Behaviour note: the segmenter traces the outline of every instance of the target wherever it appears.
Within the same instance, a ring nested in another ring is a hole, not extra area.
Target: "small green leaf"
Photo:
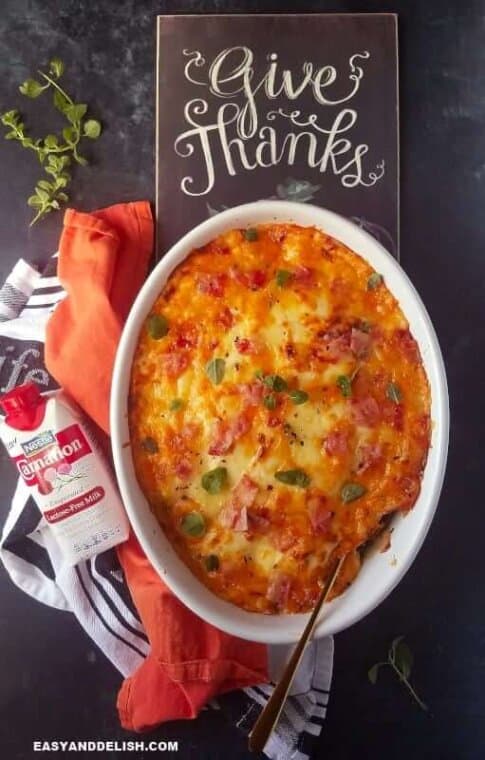
[[[287,485],[292,485],[304,488],[308,487],[312,479],[302,469],[291,469],[293,470],[279,471],[275,472],[275,477],[278,481]]]
[[[31,195],[27,200],[27,204],[32,207],[37,208],[43,207],[43,203],[41,199],[36,195]]]
[[[407,680],[411,673],[414,657],[409,647],[402,638],[395,647],[394,652],[394,663],[398,669]]]
[[[258,238],[258,230],[254,228],[249,228],[245,230],[244,231],[244,237],[246,241],[250,242],[254,242],[259,239]]]
[[[218,556],[214,554],[209,554],[211,555],[206,556],[204,560],[205,567],[208,572],[214,572],[218,570],[220,566],[220,564]]]
[[[179,398],[175,398],[170,402],[169,409],[171,411],[178,411],[182,409],[184,405],[184,404],[183,400]]]
[[[69,200],[69,196],[66,193],[62,192],[58,192],[56,197],[60,200],[64,202],[66,202]]]
[[[375,290],[383,281],[383,277],[380,273],[375,272],[368,278],[367,285],[367,290]]]
[[[399,387],[396,383],[390,382],[387,387],[386,394],[387,398],[397,405],[401,402],[402,398],[402,393]]]
[[[80,155],[81,154],[76,153],[74,157],[77,163],[82,166],[86,166],[88,163],[87,159]]]
[[[204,534],[206,529],[204,517],[198,512],[192,512],[187,514],[182,518],[181,525],[183,531],[187,534],[193,537],[200,537]]]
[[[45,147],[49,149],[58,147],[58,139],[56,135],[52,134],[48,134],[44,139],[44,143]]]
[[[273,410],[276,408],[277,404],[277,400],[276,396],[272,393],[270,393],[263,398],[263,403],[265,407],[269,410]]]
[[[40,180],[38,181],[37,186],[49,192],[52,191],[53,187],[51,183],[46,180]]]
[[[220,384],[224,378],[225,370],[225,363],[224,359],[218,358],[214,358],[207,363],[205,369],[207,375],[210,380],[216,385]]]
[[[85,121],[83,128],[83,136],[92,139],[96,139],[100,137],[101,131],[101,125],[99,121],[92,119]]]
[[[76,132],[73,127],[67,127],[63,128],[62,133],[63,137],[66,142],[66,143],[71,144],[75,142],[76,138]]]
[[[169,325],[167,319],[163,315],[159,314],[153,314],[148,317],[146,324],[148,333],[152,339],[158,340],[164,337],[168,333],[169,329]]]
[[[288,387],[287,383],[284,379],[277,375],[268,375],[263,378],[263,381],[268,387],[277,392],[281,392],[286,391]]]
[[[19,112],[15,109],[13,109],[7,112],[6,112],[1,115],[0,119],[3,125],[8,126],[15,126],[18,121],[19,117]]]
[[[49,200],[49,193],[45,190],[41,188],[37,187],[36,190],[37,195],[40,199],[40,200],[45,202]]]
[[[74,125],[79,123],[87,112],[87,105],[81,103],[79,104],[69,104],[64,107],[63,111],[69,121]]]
[[[146,452],[150,454],[154,454],[158,452],[159,448],[157,443],[155,439],[151,437],[145,437],[141,442],[141,446],[144,450]]]
[[[226,467],[216,467],[216,468],[205,473],[204,474],[201,479],[201,485],[209,494],[216,494],[221,492],[226,487],[228,479],[228,473]]]
[[[278,270],[276,273],[276,282],[279,287],[284,287],[292,277],[292,273],[286,270]]]
[[[366,493],[367,489],[361,484],[352,482],[348,482],[342,486],[340,494],[343,503],[348,503],[358,499]]]
[[[60,58],[56,57],[50,61],[49,66],[49,73],[58,79],[61,77],[64,71],[64,63]]]
[[[53,101],[54,105],[61,113],[65,114],[67,109],[70,105],[68,100],[56,89],[53,96]]]
[[[375,685],[377,680],[380,664],[375,664],[369,669],[368,674],[368,678],[371,683],[371,684]]]
[[[336,380],[336,384],[339,388],[342,394],[346,398],[350,398],[352,395],[352,388],[351,381],[349,377],[345,375],[339,375]]]
[[[38,81],[30,78],[20,85],[19,89],[22,94],[27,97],[32,98],[36,98],[42,93],[46,86],[42,86]]]
[[[295,389],[289,392],[289,396],[292,401],[295,405],[299,405],[305,403],[309,397],[307,392],[298,389]]]
[[[4,138],[7,140],[12,140],[17,138],[18,136],[16,132],[12,130],[4,135]]]

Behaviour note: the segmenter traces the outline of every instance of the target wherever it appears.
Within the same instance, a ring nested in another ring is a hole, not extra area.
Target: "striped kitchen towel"
[[[19,479],[7,514],[2,516],[4,525],[0,542],[0,557],[12,581],[21,589],[39,601],[55,608],[72,612],[88,634],[124,677],[132,675],[149,651],[149,643],[133,603],[115,551],[110,550],[72,568],[65,565],[55,541],[22,479]],[[18,262],[0,290],[0,394],[32,379],[46,391],[56,389],[56,383],[46,370],[43,362],[45,327],[50,314],[66,294],[57,277],[57,253],[40,274],[22,259]],[[277,728],[266,745],[265,755],[276,760],[302,760],[312,756],[316,739],[321,731],[331,683],[333,659],[333,639],[330,637],[311,644],[308,648]],[[247,734],[274,689],[270,683],[223,695],[209,704]],[[269,650],[270,675],[276,680],[289,654],[288,646],[271,646]],[[7,453],[2,449],[1,456],[7,460]]]

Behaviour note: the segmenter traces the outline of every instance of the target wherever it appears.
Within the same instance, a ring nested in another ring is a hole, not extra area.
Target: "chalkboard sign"
[[[264,198],[276,198],[315,203],[353,219],[377,237],[392,254],[398,257],[399,233],[397,39],[397,17],[391,14],[257,15],[159,16],[157,42],[157,199],[158,251],[160,255],[194,225],[227,207]]]

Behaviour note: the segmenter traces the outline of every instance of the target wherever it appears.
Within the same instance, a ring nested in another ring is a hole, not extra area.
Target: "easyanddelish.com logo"
[[[178,741],[158,740],[160,741],[129,740],[62,740],[42,741],[33,741],[33,751],[38,752],[128,752],[134,751],[139,752],[178,752],[179,747]]]

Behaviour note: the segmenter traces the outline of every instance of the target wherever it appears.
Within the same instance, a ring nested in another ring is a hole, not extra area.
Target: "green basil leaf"
[[[366,493],[367,489],[363,485],[358,483],[349,482],[344,484],[341,490],[340,494],[341,498],[344,503],[348,503],[360,498]]]
[[[351,381],[349,377],[345,375],[339,375],[337,378],[336,383],[340,390],[342,394],[345,398],[350,398],[352,395],[352,390]]]
[[[249,228],[245,230],[244,231],[244,236],[245,240],[249,242],[253,242],[257,240],[258,238],[258,233],[257,229],[253,228]]]
[[[368,674],[368,679],[374,686],[376,683],[380,666],[379,664],[375,664],[369,669]]]
[[[291,469],[293,470],[279,471],[275,472],[275,477],[278,481],[287,485],[292,485],[304,488],[308,487],[312,479],[301,469]]]
[[[64,71],[64,63],[60,58],[56,57],[50,61],[49,66],[49,73],[58,79],[61,77]]]
[[[402,393],[399,387],[396,383],[390,382],[387,387],[386,395],[389,400],[396,404],[400,403],[402,399]]]
[[[214,572],[218,570],[220,566],[220,564],[218,556],[214,554],[209,554],[211,555],[206,556],[204,560],[205,567],[208,572]]]
[[[56,135],[52,134],[48,134],[44,139],[44,146],[49,149],[58,147],[58,139]]]
[[[401,639],[394,648],[394,663],[398,669],[407,680],[410,676],[414,660],[413,655],[408,645]]]
[[[183,531],[187,534],[193,537],[200,537],[204,534],[206,529],[204,517],[198,512],[192,512],[187,514],[182,518],[181,525]]]
[[[289,392],[289,396],[294,404],[299,405],[305,403],[309,397],[307,392],[298,389],[296,389]]]
[[[291,278],[292,277],[292,273],[287,270],[278,270],[276,273],[276,282],[279,287],[284,287]]]
[[[275,409],[277,405],[277,401],[276,396],[272,393],[267,395],[263,398],[263,403],[265,407],[269,410],[273,410]]]
[[[183,408],[184,404],[183,400],[178,398],[172,400],[169,406],[169,410],[172,411],[178,411]]]
[[[27,97],[32,98],[37,98],[43,91],[46,88],[37,81],[33,79],[29,78],[24,82],[20,85],[19,89],[22,94]]]
[[[268,387],[277,392],[281,392],[286,391],[288,387],[287,383],[284,379],[277,375],[268,375],[263,378],[263,381]]]
[[[225,371],[225,363],[224,359],[218,358],[214,358],[207,363],[205,369],[207,375],[212,382],[216,385],[221,383],[224,377]]]
[[[375,272],[374,273],[370,275],[367,281],[367,290],[375,290],[383,281],[383,277],[380,273]]]
[[[64,107],[63,112],[69,121],[73,124],[77,124],[81,121],[85,114],[87,110],[87,105],[81,103],[79,104],[68,104]]]
[[[150,437],[145,437],[141,442],[142,447],[147,453],[152,454],[158,453],[159,449],[158,445],[154,438]]]
[[[65,114],[67,109],[70,105],[68,100],[56,89],[53,96],[53,104],[61,113]]]
[[[95,139],[99,138],[102,129],[101,125],[99,121],[93,119],[89,119],[84,123],[83,128],[83,136],[87,137],[90,139]]]
[[[221,492],[226,487],[228,478],[228,473],[226,468],[221,466],[205,473],[201,479],[201,485],[209,494],[216,494]]]
[[[163,315],[159,314],[153,314],[148,317],[146,324],[148,332],[151,338],[158,340],[164,337],[168,333],[169,329],[169,325],[167,319]]]

